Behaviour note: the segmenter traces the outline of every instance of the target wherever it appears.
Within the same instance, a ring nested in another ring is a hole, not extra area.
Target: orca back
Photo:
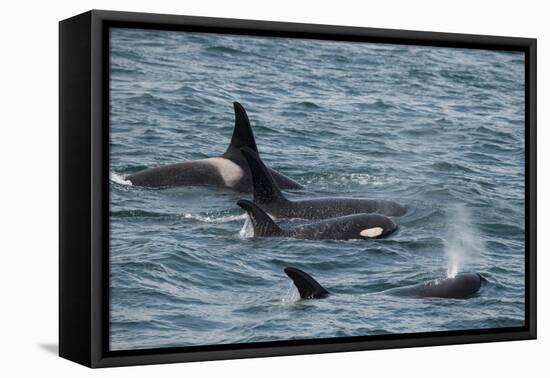
[[[465,299],[472,296],[478,292],[482,284],[485,280],[482,276],[476,273],[461,273],[452,278],[447,278],[420,284],[403,287],[387,290],[386,293],[397,296],[420,297],[449,298],[454,299]]]

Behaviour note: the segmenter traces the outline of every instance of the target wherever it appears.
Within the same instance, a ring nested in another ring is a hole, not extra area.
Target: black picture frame
[[[101,367],[304,354],[395,348],[532,339],[536,338],[536,51],[536,39],[320,25],[213,18],[92,10],[59,23],[59,258],[59,356],[90,367]],[[523,327],[374,336],[267,342],[258,343],[116,351],[108,351],[109,259],[109,184],[108,173],[109,97],[108,32],[110,27],[137,27],[147,29],[195,31],[265,36],[291,37],[384,43],[523,51],[525,55],[525,165],[525,217],[526,243],[525,266],[525,323]]]

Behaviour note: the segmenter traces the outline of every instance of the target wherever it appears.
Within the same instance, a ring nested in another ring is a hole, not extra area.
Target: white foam
[[[375,182],[375,178],[370,175],[366,173],[351,173],[348,178],[344,177],[344,180],[348,180],[355,183],[362,185],[374,184]]]
[[[285,295],[282,299],[282,302],[286,303],[293,302],[294,302],[300,299],[300,297],[299,293],[294,284],[291,280],[290,284]]]
[[[315,177],[307,181],[307,184],[319,184],[327,186],[331,186],[335,183],[339,186],[346,186],[350,184],[354,184],[362,186],[375,186],[392,185],[399,182],[398,178],[390,176],[376,176],[365,173],[359,173],[339,174],[331,173],[325,176]]]
[[[342,181],[347,181],[361,185],[379,186],[384,185],[393,184],[399,181],[397,178],[389,176],[373,176],[366,173],[351,173],[348,177],[344,176]]]
[[[252,238],[254,235],[254,229],[251,221],[247,214],[245,214],[247,213],[243,214],[246,218],[245,222],[243,226],[239,232],[239,237],[244,238]]]
[[[134,185],[131,182],[131,181],[125,179],[124,176],[121,175],[114,172],[110,172],[109,176],[110,180],[118,184],[123,185],[130,186]]]
[[[235,215],[223,216],[207,216],[197,215],[188,213],[183,214],[183,218],[195,220],[207,223],[224,223],[241,220],[247,218],[246,214]]]

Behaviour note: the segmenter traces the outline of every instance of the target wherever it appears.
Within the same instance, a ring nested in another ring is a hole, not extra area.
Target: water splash
[[[239,232],[239,237],[244,238],[250,238],[254,236],[254,229],[251,221],[247,214],[243,214],[246,218],[245,222],[243,226]]]
[[[286,293],[282,299],[282,302],[285,303],[294,302],[300,299],[300,297],[299,293],[294,284],[292,281],[289,281],[289,286]]]
[[[195,220],[206,223],[224,223],[241,220],[247,218],[245,214],[236,215],[222,216],[205,216],[188,213],[183,214],[183,219],[188,219]]]
[[[336,173],[329,173],[325,174],[322,174],[307,180],[307,184],[314,184],[324,187],[335,186],[342,187],[350,185],[367,186],[382,186],[395,184],[399,182],[398,178],[390,176],[376,176],[366,173],[348,173],[344,174]]]
[[[462,270],[465,265],[478,257],[483,249],[483,243],[472,221],[472,215],[469,209],[462,205],[458,205],[451,209],[452,220],[448,228],[445,246],[445,252],[447,259],[447,278],[454,278],[458,272]]]
[[[111,181],[120,185],[132,186],[133,185],[131,182],[131,181],[125,179],[124,176],[121,175],[114,172],[110,172],[109,177]]]

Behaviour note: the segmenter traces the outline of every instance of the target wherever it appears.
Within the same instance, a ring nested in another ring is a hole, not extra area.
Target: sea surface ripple
[[[110,346],[112,350],[184,346],[519,326],[524,322],[524,56],[520,53],[478,50],[123,29],[111,29],[110,202]],[[232,101],[240,101],[248,112],[262,157],[267,164],[305,185],[306,191],[286,194],[293,199],[327,196],[367,197],[394,200],[410,206],[409,214],[395,219],[400,230],[388,239],[372,241],[308,241],[279,238],[248,239],[240,233],[246,218],[236,200],[252,197],[225,190],[192,187],[155,190],[129,186],[123,176],[148,167],[218,155],[226,149],[234,124]],[[476,271],[490,282],[478,295],[467,300],[398,298],[380,294],[382,290],[451,275],[459,271]],[[282,268],[292,265],[307,271],[334,294],[325,300],[300,301]]]

